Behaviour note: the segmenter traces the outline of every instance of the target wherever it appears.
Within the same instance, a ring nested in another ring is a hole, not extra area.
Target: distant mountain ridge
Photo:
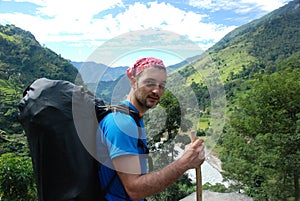
[[[99,80],[104,81],[113,81],[117,80],[120,76],[125,75],[128,66],[110,67],[104,64],[92,62],[79,62],[71,61],[71,63],[79,72],[84,82],[88,84],[93,83],[97,83]],[[172,71],[177,69],[189,63],[199,56],[200,55],[195,56],[187,59],[177,64],[167,66],[167,71]]]
[[[119,78],[120,76],[125,74],[126,70],[129,67],[125,66],[115,67],[113,68],[106,65],[93,62],[77,62],[71,61],[72,65],[77,68],[81,75],[84,82],[85,83],[97,83],[99,79],[102,81],[113,81]]]

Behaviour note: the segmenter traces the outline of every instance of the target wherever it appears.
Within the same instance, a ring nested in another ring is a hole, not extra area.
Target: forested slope
[[[193,86],[194,92],[198,94],[199,105],[205,104],[204,108],[208,114],[212,107],[211,102],[213,97],[208,88],[215,83],[224,87],[226,98],[226,114],[224,118],[225,123],[222,133],[219,137],[215,151],[222,158],[223,177],[235,182],[232,188],[241,189],[256,200],[280,200],[284,201],[291,200],[298,201],[300,197],[299,181],[300,165],[300,96],[300,81],[300,4],[299,0],[295,0],[282,7],[259,19],[244,25],[231,32],[211,48],[199,59],[184,67],[179,70],[186,78],[186,84]],[[212,125],[207,124],[206,135],[210,135]],[[223,83],[217,82],[218,75]]]
[[[77,69],[72,66],[69,61],[47,48],[41,46],[32,34],[13,25],[0,25],[0,101],[1,105],[0,114],[0,132],[1,148],[0,152],[5,152],[10,150],[9,145],[14,144],[10,147],[15,147],[14,140],[10,141],[12,134],[19,134],[23,131],[17,119],[18,107],[18,103],[22,95],[24,89],[37,78],[45,77],[53,79],[62,79],[72,81],[76,79],[80,80]]]

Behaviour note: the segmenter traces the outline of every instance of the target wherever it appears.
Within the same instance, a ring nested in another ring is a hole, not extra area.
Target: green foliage
[[[34,178],[31,159],[28,157],[22,157],[16,156],[12,154],[3,154],[0,158],[0,200],[7,201],[32,201],[36,200],[36,188],[34,182]]]
[[[36,79],[42,77],[46,77],[52,79],[62,79],[74,82],[75,80],[81,82],[80,76],[77,77],[78,70],[72,66],[68,60],[64,59],[49,49],[41,46],[30,32],[21,29],[13,25],[8,25],[4,26],[0,25],[0,101],[1,105],[0,110],[0,141],[1,145],[0,150],[1,160],[0,165],[1,169],[0,178],[1,185],[0,194],[1,200],[17,201],[24,200],[36,200],[34,182],[31,161],[28,157],[28,147],[24,132],[18,120],[18,104],[22,96],[23,90]],[[17,153],[19,157],[3,153]]]
[[[4,26],[0,25],[0,79],[8,80],[12,76],[18,76],[19,82],[24,84],[21,88],[28,85],[36,79],[41,77],[45,77],[55,79],[63,79],[71,81],[74,81],[76,77],[78,72],[70,63],[70,62],[62,58],[51,50],[41,46],[35,39],[33,35],[29,32],[23,30],[12,25],[8,25]]]
[[[195,74],[196,73],[197,73],[196,69],[191,65],[188,65],[184,68],[179,70],[178,73],[182,76],[186,78],[190,76]]]
[[[168,90],[166,90],[157,108],[150,110],[148,114],[145,115],[145,122],[146,124],[148,141],[151,149],[155,151],[152,155],[154,163],[154,170],[160,170],[174,161],[178,154],[178,150],[174,149],[176,143],[181,143],[186,144],[190,142],[189,136],[183,135],[178,135],[180,128],[185,131],[191,127],[191,122],[185,119],[185,112],[184,108],[180,108],[179,102],[176,96]],[[171,201],[175,200],[179,200],[185,197],[196,190],[187,175],[183,175],[180,179],[166,189],[159,193],[149,198],[148,200],[167,200]],[[160,139],[165,138],[163,142]],[[157,147],[157,143],[159,143],[159,147]]]
[[[0,115],[4,118],[0,118],[0,128],[4,130],[5,130],[6,133],[14,134],[12,133],[21,133],[23,129],[22,130],[21,126],[17,120],[18,108],[17,106],[21,97],[21,91],[19,82],[12,78],[14,76],[11,76],[9,80],[5,80],[5,81],[0,79],[0,99],[2,103],[1,102]]]
[[[222,167],[226,171],[224,175],[229,179],[238,181],[248,194],[260,200],[286,200],[293,197],[298,200],[299,196],[300,148],[299,118],[300,116],[300,88],[299,77],[300,73],[299,69],[287,69],[286,71],[274,73],[275,74],[261,76],[255,81],[253,81],[251,89],[246,97],[240,100],[239,108],[234,111],[230,119],[229,126],[226,130],[226,135],[222,145],[223,149],[221,156],[224,162]]]
[[[1,130],[0,131],[0,145],[1,143],[0,150],[0,155],[4,153],[17,153],[18,155],[27,156],[29,155],[28,143],[24,135],[20,134],[7,135],[5,131]]]
[[[197,97],[199,105],[199,109],[203,111],[207,111],[206,110],[210,105],[210,95],[208,90],[206,86],[202,83],[197,83],[193,81],[191,85],[191,87],[194,92],[196,97]]]
[[[226,186],[225,188],[225,185],[218,183],[214,184],[216,185],[212,185],[209,183],[205,183],[202,188],[204,190],[208,190],[221,193],[226,193],[233,192],[232,190],[227,188]]]
[[[149,139],[149,144],[153,146],[156,142],[160,142],[162,138],[166,138],[166,143],[173,143],[174,138],[178,135],[179,129],[185,132],[192,127],[192,122],[185,117],[186,113],[185,108],[180,107],[178,99],[167,89],[161,98],[161,99],[158,107],[150,111],[145,117],[145,121],[147,129],[147,135]]]
[[[155,195],[148,198],[147,199],[147,200],[152,201],[163,201],[161,200],[167,201],[171,201],[178,200],[182,199],[195,191],[195,187],[191,182],[191,181],[185,173],[184,175],[179,178],[175,183],[167,188],[163,191]]]

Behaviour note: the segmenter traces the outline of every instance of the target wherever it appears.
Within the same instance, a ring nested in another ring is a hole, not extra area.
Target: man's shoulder
[[[131,115],[121,112],[111,112],[105,116],[101,122],[101,125],[106,126],[116,126],[120,128],[136,127],[137,126],[135,121]]]

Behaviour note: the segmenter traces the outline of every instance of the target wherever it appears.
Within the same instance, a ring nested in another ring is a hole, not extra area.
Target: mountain
[[[71,65],[70,62],[46,47],[41,46],[32,34],[13,25],[0,25],[0,100],[1,104],[0,115],[0,129],[1,133],[14,134],[21,133],[22,129],[17,120],[17,116],[18,110],[17,105],[22,96],[22,93],[25,88],[37,78],[46,77],[52,79],[62,79],[78,83],[82,83],[81,78],[76,68]]]
[[[224,73],[227,78],[232,71],[235,75],[239,72],[245,73],[247,71],[257,72],[261,70],[267,72],[273,72],[279,61],[286,59],[290,56],[300,51],[300,15],[299,0],[295,0],[261,18],[244,25],[234,30],[228,34],[211,48],[209,49],[209,53],[212,59],[220,70]]]
[[[13,25],[5,25],[7,26],[0,25],[0,79],[9,80],[13,76],[19,76],[20,82],[24,83],[24,85],[27,85],[37,78],[42,77],[46,77],[54,79],[63,79],[71,81],[74,81],[78,75],[77,69],[72,66],[70,62],[46,47],[42,47],[39,43],[31,33],[23,30]]]
[[[251,87],[251,83],[256,80],[259,75],[269,75],[275,72],[279,72],[287,71],[291,68],[299,68],[300,60],[300,5],[299,0],[295,0],[257,20],[255,20],[237,28],[228,34],[213,46],[190,62],[173,71],[169,76],[167,86],[176,96],[180,100],[183,107],[190,114],[190,118],[199,128],[199,134],[202,133],[209,135],[213,133],[223,133],[223,128],[227,126],[225,120],[229,119],[230,113],[236,109],[238,100],[246,94]],[[215,136],[211,146],[215,146],[220,136]],[[201,115],[200,120],[197,118]]]
[[[261,18],[239,27],[231,32],[203,54],[201,58],[196,58],[193,62],[178,69],[177,73],[185,78],[185,82],[177,87],[177,91],[181,90],[188,95],[192,94],[185,86],[190,86],[197,97],[198,103],[204,110],[199,119],[199,113],[195,122],[206,133],[205,142],[207,149],[211,149],[221,157],[222,161],[223,175],[225,179],[233,180],[237,185],[233,188],[240,189],[257,200],[299,200],[300,196],[299,183],[299,155],[291,155],[299,152],[299,101],[295,95],[299,91],[300,63],[300,0],[295,0]],[[174,73],[173,77],[174,83],[178,76]],[[273,165],[278,161],[277,157],[281,159],[277,166]],[[253,96],[246,96],[249,92]],[[284,164],[291,165],[285,168]],[[225,101],[222,97],[224,91]],[[281,94],[277,98],[275,94]],[[295,166],[296,171],[291,167]],[[288,126],[284,127],[285,122]],[[256,98],[260,96],[265,98]],[[261,113],[257,113],[259,109]]]
[[[79,62],[71,61],[71,64],[78,69],[79,73],[80,73],[83,80],[85,84],[92,84],[97,83],[100,81],[98,80],[105,81],[114,81],[118,79],[121,76],[125,75],[127,67],[129,66],[111,67],[100,63],[90,62]],[[177,64],[172,65],[167,67],[168,71],[172,71],[177,69],[189,63],[199,56],[200,55],[195,56],[187,59]]]
[[[255,74],[270,74],[280,70],[284,70],[284,68],[278,69],[278,65],[293,57],[299,58],[300,48],[300,4],[299,0],[295,0],[282,7],[256,20],[237,28],[229,33],[223,38],[199,57],[193,60],[192,64],[185,65],[177,71],[186,78],[187,85],[191,85],[199,91],[199,88],[203,89],[203,86],[210,82],[215,82],[211,76],[214,73],[219,75],[226,92],[226,97],[229,102],[228,107],[234,107],[234,102],[236,97],[243,94],[247,88],[247,81],[254,79]],[[210,101],[203,100],[203,96],[208,96],[203,92],[199,93],[198,100],[201,103],[206,102],[206,107],[210,106]],[[200,72],[200,74],[195,72]]]
[[[113,68],[103,64],[99,64],[94,62],[73,62],[72,60],[71,64],[78,69],[81,75],[84,82],[85,83],[98,83],[100,78],[101,81],[113,81],[117,79],[121,76],[125,74],[126,70],[129,67],[124,66],[116,67]]]

